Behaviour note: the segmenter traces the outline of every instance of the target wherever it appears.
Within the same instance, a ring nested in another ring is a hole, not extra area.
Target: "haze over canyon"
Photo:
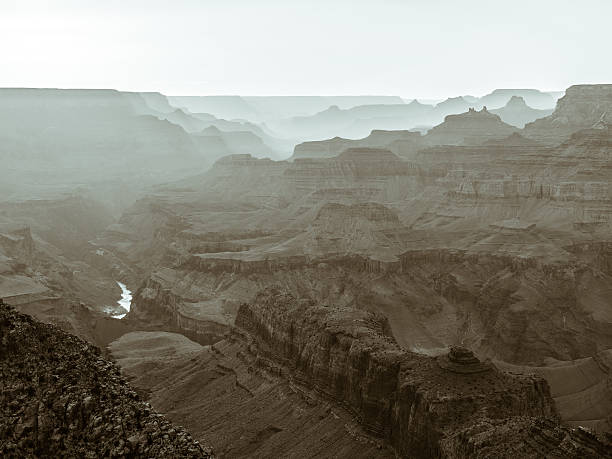
[[[524,20],[542,27],[532,38],[515,35],[499,17],[514,18],[517,12],[479,6],[469,19],[480,25],[452,41],[458,26],[445,15],[430,45],[430,58],[446,56],[442,42],[457,52],[477,49],[481,54],[464,54],[468,76],[446,69],[443,83],[421,49],[388,55],[423,27],[401,15],[411,11],[429,24],[438,12],[435,6],[409,6],[390,1],[375,9],[356,1],[353,16],[338,22],[338,4],[315,18],[300,5],[294,9],[265,0],[257,18],[243,1],[230,7],[193,2],[152,2],[149,13],[138,4],[40,6],[27,10],[16,2],[5,8],[11,30],[25,32],[36,25],[52,43],[66,43],[57,26],[65,20],[70,38],[86,37],[72,52],[92,43],[79,66],[45,42],[27,64],[15,50],[6,60],[15,64],[0,81],[0,243],[0,457],[439,458],[612,458],[612,84],[606,67],[588,59],[611,43],[593,42],[580,58],[570,46],[564,59],[547,67],[530,53],[529,42],[550,58],[549,36],[565,17],[573,25],[585,14],[579,6],[573,23],[564,3],[546,17],[536,4]],[[302,75],[291,66],[297,53],[283,59],[274,30],[284,30],[287,49],[318,51],[320,62],[303,52]],[[176,69],[195,79],[208,67],[210,91],[168,83]],[[313,95],[268,94],[272,83],[310,86]],[[390,74],[411,59],[422,68],[402,86]],[[43,65],[45,48],[56,62],[42,85],[29,66]],[[93,74],[122,79],[119,84],[88,85]],[[483,27],[487,29],[491,56],[475,46]],[[537,83],[544,75],[549,85],[518,85],[517,69]],[[313,22],[305,45],[300,13]],[[148,48],[163,35],[172,51]],[[160,77],[159,92],[144,77],[151,72]],[[331,29],[347,34],[336,41],[324,41]],[[440,2],[460,20],[466,10]],[[237,88],[223,96],[222,75]],[[371,38],[365,35],[366,11],[371,12]],[[126,51],[133,55],[124,68],[117,64]],[[591,29],[578,39],[582,43],[600,32]],[[117,36],[112,35],[109,17],[117,20]],[[524,62],[511,53],[524,47]],[[335,91],[341,75],[348,83]],[[132,38],[123,50],[119,38]],[[91,33],[81,30],[89,17]],[[431,90],[428,73],[439,87]],[[31,37],[17,43],[27,49]]]

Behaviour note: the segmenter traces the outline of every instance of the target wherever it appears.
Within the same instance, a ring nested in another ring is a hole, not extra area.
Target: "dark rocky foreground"
[[[117,365],[100,357],[100,349],[51,325],[41,323],[26,315],[18,313],[0,300],[0,457],[194,457],[211,457],[211,452],[199,444],[181,427],[176,427],[139,398],[120,374]]]

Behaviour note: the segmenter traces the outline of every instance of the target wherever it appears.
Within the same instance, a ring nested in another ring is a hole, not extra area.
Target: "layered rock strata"
[[[599,123],[612,124],[612,84],[597,84],[593,85],[573,85],[567,89],[564,96],[558,100],[554,112],[550,115],[527,124],[524,129],[524,133],[528,137],[552,144],[560,143],[576,131],[590,128]]]
[[[315,392],[284,377],[281,366],[250,351],[245,341],[249,336],[237,330],[234,334],[211,346],[200,346],[181,335],[155,332],[136,332],[125,335],[111,344],[110,349],[125,373],[141,391],[148,394],[151,404],[175,422],[187,427],[194,437],[214,444],[216,454],[220,457],[265,459],[280,457],[346,457],[362,459],[395,457],[392,450],[380,439],[368,434],[346,409],[320,397]]]
[[[352,309],[323,307],[299,300],[276,289],[269,289],[257,296],[254,302],[241,305],[236,321],[237,327],[248,332],[253,341],[248,350],[281,364],[288,377],[349,408],[368,430],[386,439],[401,457],[489,457],[490,445],[481,437],[504,438],[504,450],[499,457],[511,457],[513,452],[519,452],[525,457],[604,457],[609,454],[608,446],[593,436],[559,426],[547,383],[539,377],[508,375],[492,367],[463,372],[450,371],[433,358],[417,355],[401,349],[390,336],[388,323],[382,316]],[[457,367],[476,368],[478,364],[467,350],[454,349],[449,357]],[[537,431],[545,441],[535,441],[530,433]]]

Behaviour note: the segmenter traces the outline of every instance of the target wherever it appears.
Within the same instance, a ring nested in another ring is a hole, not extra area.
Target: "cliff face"
[[[286,196],[293,200],[299,199],[314,193],[323,193],[319,200],[326,198],[326,193],[336,190],[346,190],[345,196],[349,200],[375,200],[383,202],[404,198],[420,186],[422,172],[416,164],[403,160],[389,150],[379,148],[351,147],[336,157],[315,159],[311,158],[296,159],[284,173],[284,185],[283,190]]]
[[[557,106],[551,115],[537,120],[525,126],[524,131],[526,136],[545,142],[553,144],[560,143],[576,131],[590,128],[600,122],[612,124],[612,84],[600,84],[598,85],[575,85],[568,88],[564,96],[557,101]]]
[[[228,330],[228,321],[221,314],[209,309],[207,317],[203,317],[199,314],[189,314],[189,309],[185,309],[185,304],[189,305],[190,298],[181,296],[179,292],[173,290],[168,278],[161,273],[148,278],[144,283],[134,294],[133,305],[127,318],[136,321],[146,328],[160,328],[179,331],[199,343],[208,344],[219,341]]]
[[[480,450],[483,445],[474,444],[476,426],[488,425],[489,436],[499,436],[509,429],[517,431],[515,424],[523,423],[530,428],[540,427],[544,419],[549,418],[551,423],[545,430],[557,428],[556,414],[547,384],[541,378],[509,376],[489,365],[480,363],[466,350],[455,349],[448,357],[432,358],[414,354],[401,349],[390,336],[388,323],[382,316],[350,309],[317,306],[310,302],[300,301],[276,289],[270,289],[257,296],[254,302],[241,305],[235,325],[251,334],[260,355],[278,362],[287,367],[292,377],[337,402],[348,406],[370,431],[386,439],[402,457],[487,457]],[[521,457],[539,457],[541,445],[530,444],[526,435],[520,434],[504,445],[508,451],[519,450],[526,454]],[[547,440],[546,453],[558,452],[564,437]],[[570,457],[578,457],[582,450],[579,444],[573,444]],[[598,451],[605,451],[605,446],[594,441]],[[465,432],[458,439],[457,432]]]
[[[210,457],[209,453],[190,437],[185,430],[173,426],[143,402],[120,375],[117,366],[101,358],[99,349],[74,336],[65,333],[53,326],[40,323],[28,316],[17,313],[0,301],[0,455],[7,457],[98,457],[103,456]]]
[[[130,316],[140,320],[161,322],[214,339],[219,337],[236,316],[237,305],[251,299],[263,286],[281,284],[297,296],[321,302],[379,311],[388,316],[395,337],[406,348],[426,352],[463,342],[484,356],[522,364],[540,364],[548,357],[564,360],[580,358],[605,349],[610,345],[610,315],[605,305],[608,294],[612,263],[601,245],[592,243],[588,247],[569,246],[562,251],[547,242],[546,234],[512,220],[500,222],[492,235],[488,233],[463,235],[468,249],[413,249],[402,252],[403,245],[396,240],[403,236],[392,211],[380,205],[328,205],[321,208],[319,217],[306,233],[295,236],[281,246],[288,251],[271,256],[259,251],[208,253],[193,253],[174,269],[159,269],[135,292]],[[333,240],[340,234],[346,234],[339,243]],[[345,227],[339,226],[338,221],[351,223]],[[525,257],[527,250],[535,252]]]
[[[189,341],[183,336],[169,333],[141,332],[129,333],[111,344],[110,348],[123,370],[137,386],[150,395],[151,404],[175,422],[188,428],[194,437],[214,444],[216,454],[221,457],[266,459],[280,457],[346,457],[363,459],[396,457],[384,441],[368,434],[346,409],[323,398],[313,391],[284,376],[282,366],[260,357],[247,346],[246,334],[237,332],[212,346],[201,346]]]

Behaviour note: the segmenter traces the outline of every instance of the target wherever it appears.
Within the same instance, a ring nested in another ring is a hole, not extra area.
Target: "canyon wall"
[[[540,448],[545,448],[550,455],[569,445],[563,444],[563,438],[547,438],[547,445],[533,445],[528,436],[515,427],[521,423],[528,430],[537,428],[551,430],[559,427],[554,406],[546,381],[534,376],[519,376],[502,373],[488,362],[480,362],[466,349],[454,348],[449,355],[436,358],[417,355],[400,348],[389,334],[389,324],[382,316],[352,309],[317,306],[311,302],[301,301],[277,289],[268,289],[250,303],[241,305],[235,325],[253,339],[249,349],[259,354],[261,359],[271,359],[287,369],[287,376],[350,409],[369,431],[384,438],[404,457],[486,457],[474,443],[474,426],[488,425],[489,435],[501,435],[511,429],[517,435],[503,446],[509,451],[521,451],[524,457],[539,457]],[[587,457],[593,444],[601,452],[605,451],[604,445],[594,441],[572,442],[569,457]],[[566,429],[566,435],[576,435]]]
[[[128,321],[135,322],[145,329],[165,329],[171,331],[177,331],[197,342],[204,345],[219,341],[228,330],[227,324],[216,321],[212,318],[199,318],[191,316],[183,311],[181,307],[185,300],[170,289],[166,287],[163,279],[155,275],[150,278],[135,292],[133,301],[134,305],[127,317]]]
[[[525,135],[534,139],[551,144],[559,144],[577,130],[590,128],[599,123],[612,124],[612,84],[599,84],[597,85],[573,85],[567,89],[564,96],[558,100],[555,110],[552,114],[528,124],[524,128]]]

